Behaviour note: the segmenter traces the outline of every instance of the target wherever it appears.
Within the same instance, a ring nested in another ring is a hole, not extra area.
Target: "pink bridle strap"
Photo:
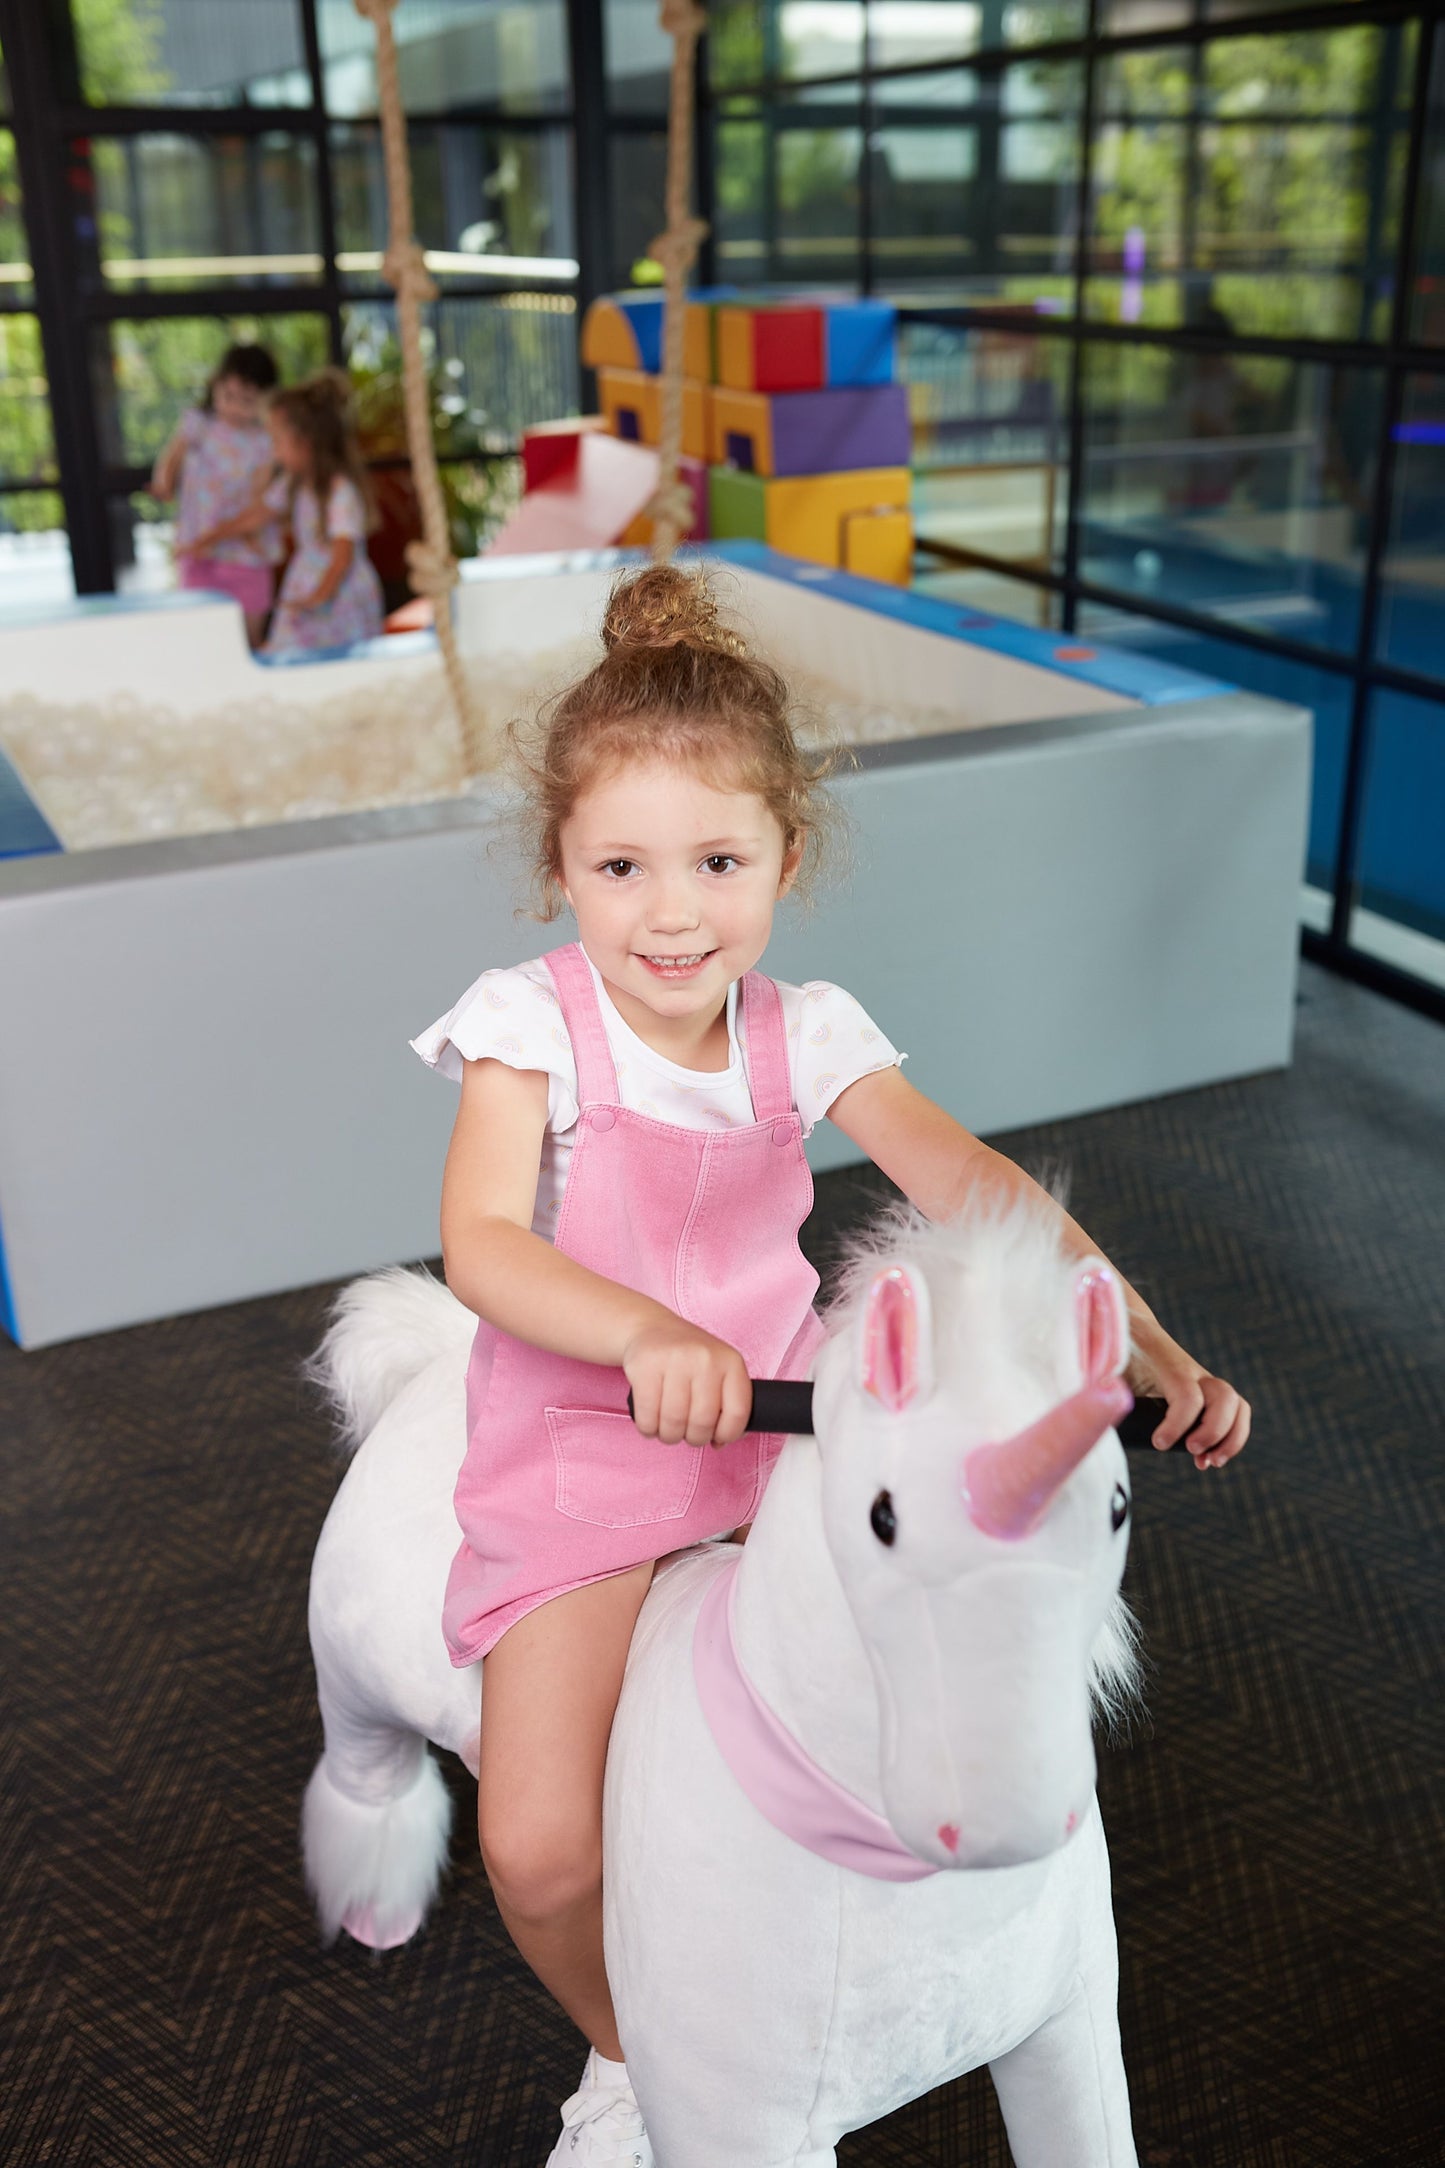
[[[759,1695],[741,1665],[734,1636],[732,1609],[739,1558],[728,1563],[714,1578],[700,1606],[693,1641],[694,1676],[704,1717],[726,1764],[750,1801],[773,1826],[818,1856],[872,1878],[897,1882],[920,1880],[940,1871],[901,1845],[888,1822],[836,1782],[812,1758]]]

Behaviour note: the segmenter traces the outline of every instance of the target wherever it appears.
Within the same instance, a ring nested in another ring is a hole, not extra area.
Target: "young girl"
[[[263,652],[270,655],[339,648],[380,634],[382,618],[381,584],[366,552],[364,537],[373,523],[366,474],[349,416],[350,386],[343,371],[326,368],[300,384],[273,394],[267,415],[277,476],[240,515],[213,529],[205,541],[258,532],[279,516],[289,521],[294,545]]]
[[[151,492],[163,501],[179,494],[175,546],[181,587],[218,590],[234,597],[242,607],[251,646],[258,644],[271,603],[278,531],[274,518],[244,533],[219,534],[236,515],[246,513],[272,473],[274,454],[262,411],[264,398],[277,382],[277,368],[269,352],[258,344],[238,344],[228,347],[210,381],[202,406],[187,411],[154,466]]]
[[[621,584],[606,615],[604,659],[555,704],[531,774],[544,916],[571,907],[580,941],[533,962],[487,973],[415,1045],[424,1060],[461,1082],[461,1103],[444,1176],[442,1233],[448,1283],[480,1319],[468,1381],[469,1442],[455,1497],[463,1538],[446,1589],[444,1629],[454,1664],[484,1660],[478,1836],[499,1909],[520,1951],[592,2044],[548,2168],[650,2168],[652,2154],[630,2089],[604,1968],[601,1907],[603,1770],[630,1637],[659,1556],[750,1522],[772,1464],[765,1441],[744,1438],[752,1375],[806,1377],[820,1330],[811,1305],[817,1282],[796,1241],[813,1196],[801,1139],[824,1112],[929,1216],[947,1216],[979,1184],[1012,1196],[1030,1181],[905,1082],[890,1043],[846,991],[825,983],[778,985],[757,973],[777,902],[796,882],[817,836],[816,771],[793,741],[784,682],[721,626],[703,582],[663,566]],[[1198,1467],[1220,1467],[1245,1444],[1250,1413],[1236,1392],[1173,1343],[1138,1296],[1126,1288],[1134,1339],[1133,1382],[1166,1395],[1159,1447],[1185,1435]],[[1095,1247],[1064,1217],[1066,1242],[1082,1256]]]

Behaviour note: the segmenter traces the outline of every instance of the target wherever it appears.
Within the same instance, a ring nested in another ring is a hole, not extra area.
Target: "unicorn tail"
[[[401,1390],[438,1355],[454,1352],[463,1364],[477,1321],[442,1283],[424,1269],[393,1267],[353,1281],[336,1297],[325,1336],[305,1367],[305,1374],[331,1402],[344,1452],[354,1452]]]

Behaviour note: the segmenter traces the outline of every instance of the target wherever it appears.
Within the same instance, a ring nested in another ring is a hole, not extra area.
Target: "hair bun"
[[[670,564],[653,565],[620,581],[612,592],[602,626],[602,641],[609,655],[620,648],[665,648],[682,645],[745,655],[745,642],[720,621],[716,602],[705,578]]]

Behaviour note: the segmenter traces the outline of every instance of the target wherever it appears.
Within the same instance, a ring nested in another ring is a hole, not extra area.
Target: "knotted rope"
[[[479,773],[487,758],[482,727],[471,698],[447,596],[459,578],[435,454],[429,394],[421,343],[421,306],[438,294],[413,231],[413,202],[404,110],[401,97],[391,16],[397,0],[353,0],[358,14],[375,27],[378,96],[389,211],[389,241],[381,271],[395,292],[402,365],[405,424],[411,466],[422,518],[422,538],[409,543],[404,554],[413,591],[433,600],[435,627],[455,712],[466,772]]]
[[[669,559],[695,519],[692,493],[679,476],[683,420],[685,305],[686,280],[708,226],[690,213],[693,148],[693,85],[697,43],[707,23],[704,9],[692,0],[659,0],[659,23],[673,41],[670,86],[665,232],[652,241],[648,253],[664,270],[664,329],[658,486],[646,509],[653,522],[652,557],[659,562]]]

